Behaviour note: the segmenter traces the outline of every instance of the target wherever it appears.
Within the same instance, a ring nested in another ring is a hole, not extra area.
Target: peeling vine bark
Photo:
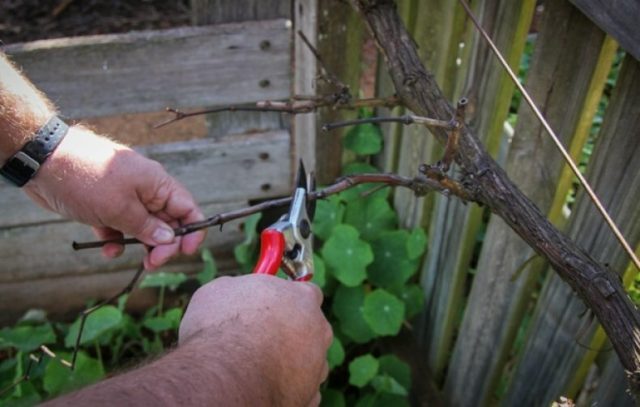
[[[506,174],[489,155],[468,126],[461,128],[455,161],[462,170],[462,183],[473,191],[475,198],[507,222],[511,228],[539,254],[545,257],[562,279],[572,287],[594,313],[606,332],[627,374],[631,391],[637,398],[640,394],[640,316],[625,291],[617,275],[609,271],[553,226],[531,201],[516,187]],[[420,61],[415,44],[403,24],[392,0],[351,0],[352,5],[363,17],[384,57],[398,96],[404,105],[416,114],[446,120],[455,115],[455,110],[444,97],[433,76]],[[443,143],[447,140],[447,133],[441,128],[430,128],[431,133]]]

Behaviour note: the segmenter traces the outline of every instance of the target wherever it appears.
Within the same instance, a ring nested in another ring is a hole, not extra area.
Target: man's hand
[[[202,220],[203,216],[189,192],[178,182],[167,174],[160,164],[144,157],[129,148],[74,125],[65,138],[41,168],[36,177],[25,186],[26,192],[43,207],[92,226],[99,239],[121,238],[124,234],[133,236],[153,248],[144,258],[145,268],[154,269],[178,253],[193,254],[206,236],[203,231],[176,238],[171,227]],[[109,244],[104,246],[103,253],[109,257],[117,257],[124,249],[123,245]]]
[[[222,277],[200,288],[193,296],[180,326],[179,344],[184,346],[194,342],[211,340],[212,347],[218,337],[237,351],[226,354],[231,359],[219,364],[220,375],[241,378],[237,381],[228,380],[229,391],[245,392],[248,398],[252,395],[251,389],[266,392],[270,405],[297,406],[316,405],[320,402],[319,386],[326,379],[328,372],[326,353],[332,339],[332,331],[320,308],[323,297],[318,287],[310,283],[292,282],[266,275],[249,275],[240,277]],[[215,354],[216,350],[211,348],[211,353]]]

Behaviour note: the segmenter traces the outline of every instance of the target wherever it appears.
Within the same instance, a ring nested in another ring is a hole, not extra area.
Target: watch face
[[[0,173],[7,178],[13,183],[18,186],[22,186],[32,178],[41,165],[35,160],[24,152],[20,151],[7,161],[4,166],[0,169]]]

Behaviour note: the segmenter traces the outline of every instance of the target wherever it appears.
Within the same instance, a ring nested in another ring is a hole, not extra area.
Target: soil
[[[72,36],[120,33],[138,30],[165,29],[190,24],[189,0],[144,0],[140,1],[110,0],[0,0],[0,44],[6,44]],[[204,116],[192,118],[177,122],[160,129],[154,129],[154,125],[172,116],[164,111],[139,114],[124,114],[115,116],[80,120],[100,134],[105,134],[121,142],[131,145],[142,145],[187,140],[205,137],[207,132]]]

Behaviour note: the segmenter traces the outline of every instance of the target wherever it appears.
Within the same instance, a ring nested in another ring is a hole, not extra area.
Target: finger
[[[203,220],[204,216],[198,207],[190,193],[178,182],[172,179],[169,186],[170,190],[166,204],[162,212],[171,218],[177,220],[182,224],[188,224]],[[184,236],[181,241],[180,250],[184,253],[189,255],[195,253],[200,245],[205,240],[206,232],[202,230]]]
[[[149,265],[154,269],[163,265],[174,256],[179,253],[181,241],[181,237],[176,237],[172,243],[162,245],[158,245],[152,248],[149,253],[148,258]],[[173,221],[169,222],[169,226],[173,228],[178,226],[178,221]]]
[[[327,380],[329,373],[329,366],[327,362],[325,361],[323,368],[323,370],[321,376],[321,383],[325,382]]]
[[[122,233],[116,230],[106,227],[92,227],[94,233],[99,240],[105,240],[120,239],[124,236]],[[105,257],[110,258],[115,258],[119,256],[123,253],[125,248],[124,245],[119,244],[115,243],[106,243],[102,248],[102,252]]]
[[[308,295],[316,301],[319,306],[322,305],[324,298],[322,291],[316,284],[308,282],[294,282],[307,292],[302,295]]]
[[[173,230],[168,224],[153,214],[150,214],[140,201],[134,201],[130,203],[127,211],[115,219],[113,228],[121,231],[125,234],[131,235],[146,244],[151,246],[155,246],[172,243],[175,237]]]
[[[319,392],[317,392],[309,403],[308,406],[311,407],[316,407],[320,405],[321,401],[321,393]]]

